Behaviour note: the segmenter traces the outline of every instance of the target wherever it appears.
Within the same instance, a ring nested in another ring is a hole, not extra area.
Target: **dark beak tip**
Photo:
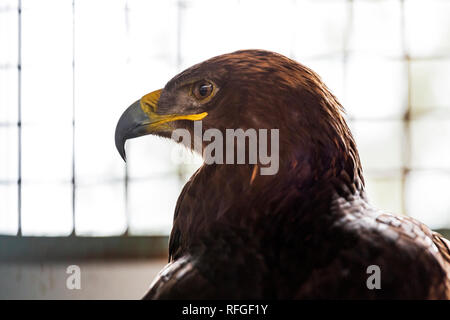
[[[122,159],[126,162],[126,154],[125,145],[127,138],[126,140],[126,135],[124,135],[118,124],[116,128],[115,135],[115,146]]]
[[[126,152],[125,147],[126,141],[130,138],[134,137],[133,133],[133,129],[136,127],[140,120],[145,119],[145,115],[140,109],[140,100],[137,100],[123,112],[116,126],[115,133],[115,144],[116,148],[122,159],[126,162]]]
[[[116,126],[115,133],[115,146],[121,157],[126,163],[127,161],[126,152],[125,147],[127,140],[149,134],[146,129],[145,125],[148,123],[149,119],[148,115],[144,112],[141,108],[140,100],[137,100],[124,111],[119,120]]]
[[[119,153],[121,157],[126,164],[127,160],[127,159],[125,150],[121,151],[123,152],[119,152]]]
[[[126,139],[123,139],[123,137],[118,137],[116,132],[116,137],[115,142],[116,148],[117,150],[124,162],[126,162],[126,152],[125,147]]]

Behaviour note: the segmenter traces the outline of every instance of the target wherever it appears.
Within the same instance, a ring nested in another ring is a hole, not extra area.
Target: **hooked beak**
[[[118,151],[124,161],[126,161],[125,142],[130,139],[150,134],[156,131],[167,130],[171,130],[171,127],[167,123],[178,120],[200,120],[207,116],[206,112],[198,114],[192,114],[188,115],[176,114],[160,115],[156,113],[159,99],[162,91],[162,89],[147,94],[127,108],[118,121],[115,132],[115,144]]]

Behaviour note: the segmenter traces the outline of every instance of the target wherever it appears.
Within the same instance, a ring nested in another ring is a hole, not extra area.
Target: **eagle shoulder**
[[[192,299],[205,299],[210,293],[208,288],[212,288],[211,284],[207,281],[196,267],[195,260],[191,255],[185,255],[169,263],[160,271],[151,284],[149,290],[143,298],[145,300],[149,300],[184,299],[188,298]]]

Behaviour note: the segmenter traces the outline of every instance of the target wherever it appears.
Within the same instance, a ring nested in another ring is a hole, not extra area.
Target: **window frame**
[[[78,260],[148,259],[163,258],[168,256],[168,236],[132,236],[126,235],[102,237],[90,237],[73,235],[60,237],[20,236],[0,235],[0,262],[38,262]]]

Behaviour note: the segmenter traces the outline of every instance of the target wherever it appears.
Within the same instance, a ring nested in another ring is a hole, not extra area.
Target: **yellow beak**
[[[166,123],[178,120],[189,120],[194,121],[203,119],[208,115],[207,112],[196,114],[189,114],[185,115],[181,114],[169,114],[163,115],[157,114],[157,108],[162,89],[147,94],[127,108],[118,121],[115,132],[115,143],[118,151],[122,158],[126,161],[125,146],[126,140],[146,135],[159,130],[172,130]]]
[[[164,115],[160,115],[156,114],[157,104],[161,95],[162,89],[160,89],[143,96],[140,101],[141,108],[144,113],[147,114],[148,118],[151,119],[150,127],[157,127],[165,123],[174,121],[179,120],[191,120],[193,121],[200,120],[207,116],[207,112],[205,112],[198,114],[178,115],[174,114]]]

